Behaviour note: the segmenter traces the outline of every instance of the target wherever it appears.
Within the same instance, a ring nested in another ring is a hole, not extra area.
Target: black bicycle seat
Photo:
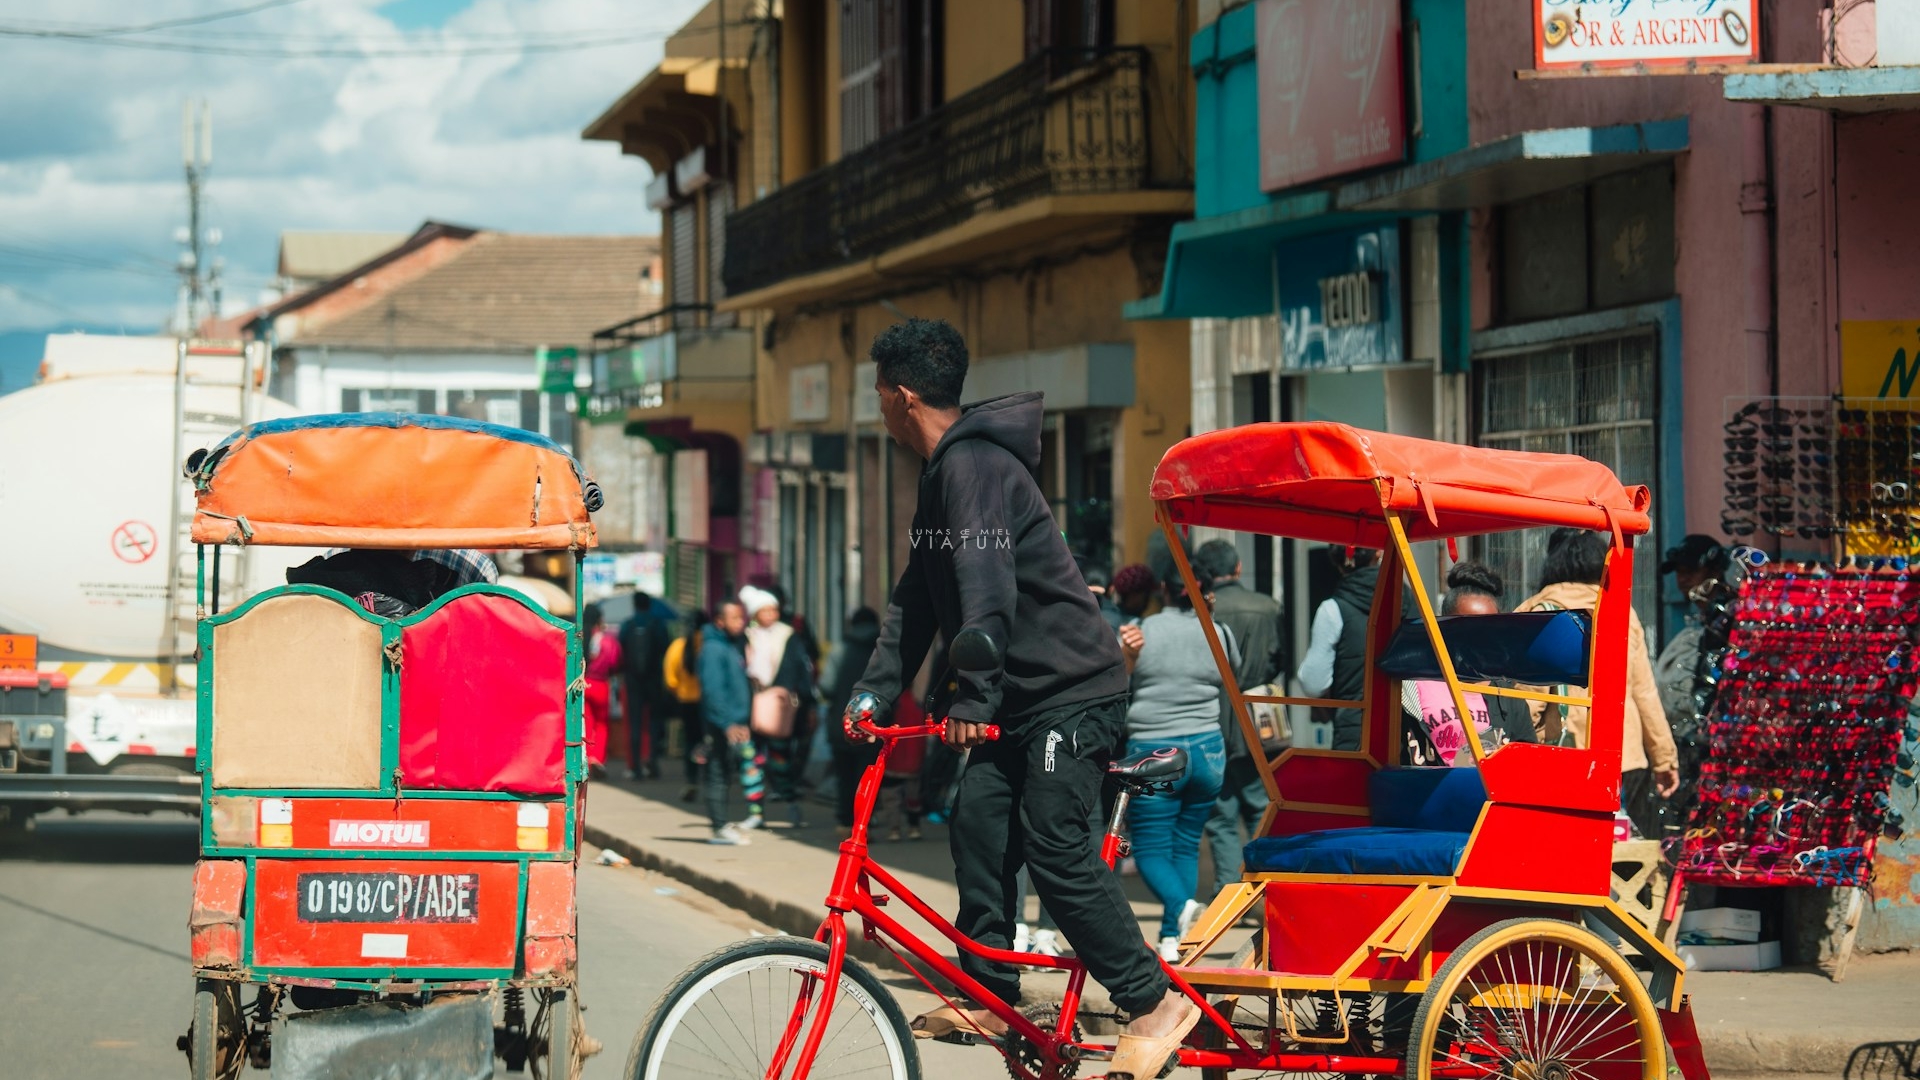
[[[1171,785],[1184,775],[1188,766],[1188,755],[1185,749],[1167,747],[1132,755],[1112,762],[1107,769],[1107,775],[1126,791],[1141,793]]]

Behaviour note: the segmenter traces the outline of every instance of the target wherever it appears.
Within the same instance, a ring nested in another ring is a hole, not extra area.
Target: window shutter
[[[733,207],[730,182],[714,183],[707,191],[708,280],[708,301],[716,305],[727,296],[723,278],[726,247],[726,221]],[[736,314],[715,312],[710,315],[708,325],[717,327],[735,325]]]
[[[698,263],[697,240],[697,210],[693,202],[683,202],[672,207],[669,212],[671,237],[670,302],[676,305],[690,305],[697,302]],[[691,326],[692,322],[690,313],[676,313],[675,326]]]
[[[881,64],[879,33],[879,10],[882,0],[841,0],[841,155],[850,154],[876,140],[880,133],[879,87]]]

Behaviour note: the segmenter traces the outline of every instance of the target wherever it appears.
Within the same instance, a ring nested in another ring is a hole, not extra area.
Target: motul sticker
[[[424,848],[429,846],[429,822],[391,822],[333,820],[330,827],[329,844],[334,847],[411,847]]]

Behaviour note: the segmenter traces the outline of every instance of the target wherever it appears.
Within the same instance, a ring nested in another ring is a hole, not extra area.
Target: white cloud
[[[108,324],[159,325],[173,308],[174,232],[187,214],[179,151],[180,105],[187,97],[206,97],[214,111],[215,159],[208,190],[209,222],[224,232],[230,301],[251,302],[273,271],[279,232],[288,229],[408,230],[429,218],[521,231],[634,233],[658,231],[657,217],[641,201],[648,167],[609,144],[582,142],[578,132],[659,60],[661,40],[570,52],[370,59],[263,59],[155,52],[25,38],[0,38],[0,70],[9,71],[0,101],[0,331],[68,323],[77,310]],[[428,44],[483,35],[545,34],[578,29],[672,30],[692,15],[701,0],[476,0],[438,27],[407,31],[406,40]],[[205,25],[199,39],[229,44],[304,47],[316,36],[390,44],[400,32],[379,12],[379,0],[309,0],[249,17]],[[212,0],[68,0],[57,8],[62,21],[111,24],[203,13],[223,5]],[[45,23],[50,9],[39,0],[0,0],[0,24]],[[115,268],[77,268],[17,254],[23,247]]]

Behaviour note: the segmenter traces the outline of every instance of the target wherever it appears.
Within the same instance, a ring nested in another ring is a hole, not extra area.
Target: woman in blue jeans
[[[1164,587],[1171,603],[1159,613],[1121,627],[1120,640],[1131,671],[1131,702],[1127,716],[1128,754],[1171,746],[1188,751],[1188,769],[1170,792],[1139,798],[1131,803],[1128,820],[1132,855],[1141,877],[1164,906],[1158,947],[1162,958],[1178,960],[1179,940],[1204,907],[1196,901],[1199,844],[1222,784],[1226,752],[1221,728],[1223,683],[1202,626],[1183,587],[1171,582]],[[1214,624],[1232,663],[1238,664],[1237,649],[1227,629]]]

